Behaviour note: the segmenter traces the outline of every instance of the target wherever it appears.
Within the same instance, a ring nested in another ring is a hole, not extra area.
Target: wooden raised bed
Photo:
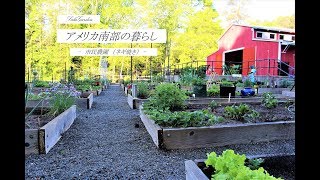
[[[41,100],[28,100],[26,103],[26,107],[31,108],[35,107]],[[42,101],[38,106],[39,107],[50,107],[49,102],[50,104],[50,100],[48,99],[46,99]]]
[[[93,93],[91,92],[85,92],[81,94],[79,99],[78,97],[76,100],[76,102],[77,106],[81,108],[91,109],[93,102]]]
[[[282,94],[282,91],[288,91],[291,89],[289,88],[258,88],[257,90],[258,94],[262,94],[266,92],[270,92],[274,94]]]
[[[220,103],[224,102],[228,102],[229,100],[229,98],[190,98],[186,100],[186,104],[208,104],[213,100]],[[238,98],[230,98],[230,103],[239,103],[256,102],[260,102],[262,101],[262,97],[245,97],[241,98],[242,97]],[[283,95],[275,95],[276,99],[279,101],[295,100],[293,99],[295,98],[291,98]]]
[[[98,90],[89,91],[87,92],[93,93],[94,96],[99,96],[101,94],[102,90],[100,89]]]
[[[246,155],[247,159],[259,158],[263,158],[265,164],[273,164],[272,169],[269,168],[271,167],[265,167],[262,165],[267,172],[276,177],[278,177],[270,170],[275,170],[279,168],[285,168],[281,171],[277,170],[278,173],[294,174],[295,170],[295,166],[291,166],[295,164],[294,159],[295,155],[294,153],[292,154],[271,154],[265,155],[247,156]],[[185,162],[185,166],[186,180],[209,180],[208,176],[205,173],[205,172],[200,168],[205,167],[205,162],[204,164],[205,159],[198,159],[194,160],[186,160]],[[287,160],[287,161],[278,162],[278,163],[274,160],[278,158],[283,158]],[[279,166],[279,163],[281,163],[284,165]],[[294,162],[289,162],[289,161],[293,161]]]
[[[25,129],[25,154],[47,154],[52,147],[58,142],[64,132],[68,130],[73,123],[76,117],[76,105],[73,105],[68,109],[40,128],[38,129]]]
[[[234,144],[242,144],[258,142],[263,142],[282,139],[295,139],[295,121],[284,121],[272,122],[254,123],[240,124],[224,125],[214,126],[198,127],[176,128],[165,128],[161,127],[155,123],[152,119],[149,119],[147,115],[143,113],[141,105],[140,108],[140,117],[149,134],[150,134],[154,143],[161,149],[176,149],[197,148],[217,146],[222,146]]]
[[[128,104],[131,109],[138,109],[141,104],[142,106],[142,103],[148,101],[148,99],[133,98],[131,94],[128,94],[127,99]]]
[[[124,91],[125,95],[128,95],[128,88],[126,87],[124,87]]]

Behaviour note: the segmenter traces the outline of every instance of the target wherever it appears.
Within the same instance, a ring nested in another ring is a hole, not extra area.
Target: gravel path
[[[190,159],[205,159],[208,152],[214,151],[220,153],[226,149],[232,149],[239,153],[245,153],[249,155],[253,155],[275,153],[294,153],[295,149],[295,144],[294,140],[278,141],[245,145],[234,145],[222,147],[164,151],[157,149],[150,136],[144,127],[139,117],[139,110],[130,109],[127,103],[126,97],[118,85],[112,85],[99,96],[95,96],[92,109],[78,109],[76,120],[55,146],[46,154],[25,156],[25,179],[128,179],[185,179],[185,174],[184,161]]]

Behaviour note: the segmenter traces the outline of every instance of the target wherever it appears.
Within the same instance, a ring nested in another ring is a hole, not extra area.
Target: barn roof
[[[232,26],[238,26],[247,27],[259,30],[263,30],[277,32],[282,33],[280,32],[285,33],[295,33],[295,29],[283,28],[270,27],[260,26],[245,25],[241,24],[234,24],[230,25],[219,39],[220,40]]]

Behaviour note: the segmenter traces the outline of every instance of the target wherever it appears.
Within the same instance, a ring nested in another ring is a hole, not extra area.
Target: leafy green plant
[[[218,84],[212,84],[210,88],[208,88],[207,93],[208,96],[215,96],[219,94],[220,92],[220,88]]]
[[[278,103],[278,101],[274,95],[270,92],[265,92],[267,93],[263,93],[262,98],[262,104],[266,107],[270,109],[273,108],[277,107]]]
[[[100,90],[101,88],[101,86],[91,86],[91,90],[96,91],[96,90]]]
[[[252,159],[247,159],[249,160],[245,162],[245,165],[251,169],[251,170],[255,170],[260,168],[262,163],[264,162],[264,159],[260,158],[254,158]]]
[[[87,91],[91,90],[91,85],[89,84],[79,84],[81,85],[77,85],[76,89],[80,91],[84,91],[89,90]]]
[[[237,82],[236,85],[236,87],[245,87],[244,83],[240,82]]]
[[[253,85],[253,83],[251,82],[249,78],[248,78],[244,81],[243,85],[244,83],[244,87],[252,87]]]
[[[45,81],[36,80],[35,82],[34,80],[34,85],[32,86],[37,87],[49,88],[50,87],[49,82]]]
[[[64,92],[56,92],[50,99],[50,104],[53,106],[49,109],[51,110],[48,112],[49,115],[56,116],[59,114],[60,114],[65,111],[65,110],[69,108],[74,104],[75,104],[75,100],[76,100],[74,96],[73,97],[70,93]]]
[[[144,105],[144,111],[149,117],[155,121],[155,123],[161,126],[168,127],[192,127],[209,126],[223,121],[225,119],[224,118],[220,116],[216,116],[208,112],[208,110],[202,110],[190,112],[186,111],[180,111],[172,112],[167,109],[163,110],[161,110],[153,109],[152,107]]]
[[[261,167],[255,170],[253,170],[246,166],[245,165],[246,156],[244,155],[236,154],[233,150],[227,149],[219,156],[214,152],[209,153],[207,154],[207,158],[205,161],[206,166],[212,166],[214,170],[214,172],[211,179],[233,179],[237,180],[240,179],[247,180],[251,179],[262,180],[279,180],[282,178],[276,178],[268,173],[263,167]]]
[[[251,109],[250,108],[247,104],[240,104],[239,106],[235,105],[230,106],[226,106],[224,109],[224,116],[228,118],[237,120],[242,121],[246,120],[245,119],[245,117],[254,118],[258,117],[259,115],[259,113],[258,112]]]
[[[220,104],[214,100],[212,100],[208,105],[208,107],[212,110],[213,110],[218,107],[220,106]]]
[[[154,93],[150,96],[149,101],[144,104],[149,103],[152,107],[160,110],[164,110],[167,108],[172,111],[175,110],[180,110],[184,108],[185,107],[184,102],[188,97],[186,96],[184,92],[179,89],[175,84],[169,83],[163,83],[156,86],[155,89]]]
[[[163,75],[159,74],[152,76],[152,80],[155,84],[156,83],[164,82],[164,78]]]
[[[279,83],[279,87],[286,88],[287,88],[293,85],[295,83],[290,81],[289,81],[285,79],[282,79]]]
[[[229,87],[234,87],[234,83],[230,81],[224,80],[222,82],[221,80],[220,86]]]
[[[145,99],[143,98],[148,98],[149,96],[149,88],[148,88],[149,86],[147,82],[138,82],[137,85],[137,97],[141,98]]]

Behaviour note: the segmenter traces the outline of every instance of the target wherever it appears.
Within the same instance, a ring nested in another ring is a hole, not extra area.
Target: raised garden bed
[[[199,98],[195,97],[197,98],[190,98],[186,100],[186,104],[208,104],[213,100],[220,103],[221,102],[229,102],[229,98]],[[236,102],[240,103],[255,102],[260,102],[262,101],[262,97],[260,96],[255,96],[251,97],[240,97],[230,98],[230,103],[234,103]],[[280,101],[294,101],[294,98],[292,98],[282,95],[275,95],[276,99]]]
[[[50,107],[49,100],[50,99],[46,99],[41,102],[40,101],[42,100],[28,100],[26,103],[26,107],[28,108],[32,108],[38,105],[38,107],[46,107],[46,108]]]
[[[25,127],[25,155],[32,154],[47,154],[52,147],[58,142],[64,132],[68,130],[73,123],[76,117],[76,105],[72,105],[72,106],[59,115],[52,119],[48,118],[42,119],[39,120],[40,124],[38,121],[37,115],[29,117],[27,122],[32,127]],[[38,109],[38,114],[40,111]]]
[[[162,127],[157,124],[144,113],[140,105],[140,117],[153,141],[159,149],[175,149],[196,148],[218,146],[222,146],[234,144],[243,144],[257,142],[263,142],[282,139],[295,139],[295,126],[294,115],[283,114],[285,109],[276,107],[269,112],[261,108],[260,111],[265,115],[264,122],[255,122],[245,123],[233,120],[227,120],[222,123],[216,124],[212,126],[192,127],[188,127],[184,128],[180,127],[176,128],[168,127]],[[223,106],[215,109],[215,114],[220,115],[223,108]],[[192,105],[188,111],[193,111],[198,106]],[[262,106],[258,103],[254,103],[257,107]],[[254,119],[254,121],[258,121],[259,119]],[[290,113],[289,111],[285,113]]]
[[[141,104],[142,106],[142,103],[148,101],[148,99],[134,98],[133,98],[131,94],[128,94],[127,99],[128,104],[131,109],[138,109]]]
[[[93,93],[91,92],[85,92],[81,94],[79,99],[78,97],[76,100],[76,102],[77,106],[81,108],[91,109],[93,102]]]
[[[259,158],[263,158],[264,162],[262,163],[262,167],[271,175],[275,177],[280,177],[286,180],[294,180],[295,178],[295,155],[293,154],[272,154],[268,155],[247,156],[247,159]],[[207,180],[211,179],[211,176],[213,172],[214,174],[213,170],[207,167],[206,166],[204,162],[206,160],[202,159],[197,159],[195,160],[186,160],[185,162],[186,180]]]
[[[258,94],[262,94],[266,92],[270,92],[274,94],[282,94],[282,91],[288,91],[292,88],[258,88],[257,91]]]
[[[101,94],[102,90],[100,88],[99,90],[95,90],[89,91],[88,92],[93,94],[95,96],[99,96]]]
[[[128,87],[124,87],[124,91],[125,95],[128,95]]]

